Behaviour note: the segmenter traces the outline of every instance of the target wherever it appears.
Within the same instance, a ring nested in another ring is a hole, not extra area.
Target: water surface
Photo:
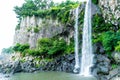
[[[8,75],[6,78],[5,75],[0,75],[0,80],[98,80],[93,77],[83,77],[77,74],[66,73],[62,72],[41,72],[39,73],[17,73],[13,75],[12,74],[9,78]]]

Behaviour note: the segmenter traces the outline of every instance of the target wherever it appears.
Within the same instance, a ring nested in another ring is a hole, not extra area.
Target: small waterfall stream
[[[78,39],[78,15],[79,11],[78,13],[79,7],[77,7],[75,11],[75,27],[74,25],[75,31],[74,35],[75,45],[75,67],[74,72],[77,73],[78,71],[76,70],[78,70],[80,66],[78,65],[80,64],[79,61],[79,57],[78,52],[79,54],[79,50],[78,47],[79,49],[78,44],[79,46]]]
[[[84,22],[83,33],[83,37],[82,35],[83,39],[82,42],[83,40],[82,45],[82,51],[81,66],[80,75],[89,76],[91,75],[90,68],[93,64],[93,57],[92,46],[91,33],[92,35],[91,26],[91,0],[87,0],[85,11]]]

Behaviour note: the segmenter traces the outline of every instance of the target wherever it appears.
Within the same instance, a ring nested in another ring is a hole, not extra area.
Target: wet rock
[[[20,61],[16,61],[12,67],[11,70],[12,68],[12,73],[15,73],[23,71],[22,70],[21,64]]]
[[[107,77],[108,80],[112,79],[113,80],[119,80],[117,78],[119,77],[120,79],[120,67],[119,67],[115,69],[114,69],[111,71],[110,71],[108,76]]]
[[[102,43],[96,43],[93,45],[93,49],[94,53],[100,54],[104,54],[105,52],[105,51],[102,45],[100,44]]]
[[[92,68],[92,72],[94,76],[99,77],[106,75],[108,75],[110,70],[110,61],[108,57],[104,55],[100,54],[96,54],[95,57],[96,62]],[[99,79],[102,80],[104,79]],[[104,78],[105,78],[105,77],[104,76]]]
[[[23,71],[26,72],[33,72],[37,69],[33,68],[35,67],[33,62],[29,61],[27,61],[21,64],[22,68]]]

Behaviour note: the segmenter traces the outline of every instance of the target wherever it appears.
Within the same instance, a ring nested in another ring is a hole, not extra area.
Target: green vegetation
[[[21,52],[22,53],[23,52],[27,49],[29,49],[29,44],[21,44],[17,43],[14,47],[13,45],[13,50],[16,52]]]
[[[94,43],[101,42],[107,54],[111,55],[112,52],[116,50],[117,51],[119,52],[120,50],[120,35],[119,37],[120,33],[120,32],[108,31],[102,33],[99,35],[100,36],[93,40]],[[118,44],[117,45],[117,43],[118,43]]]
[[[46,55],[43,56],[47,56],[48,55],[48,57],[53,57],[58,55],[61,55],[61,54],[71,53],[74,52],[74,45],[71,44],[67,44],[65,41],[65,40],[62,39],[54,39],[52,38],[50,39],[50,38],[43,38],[43,39],[40,39],[38,40],[38,49],[40,49],[41,53],[46,54]],[[47,53],[47,54],[46,53]]]
[[[26,54],[34,56],[39,56],[43,55],[39,49],[27,49],[22,53],[24,57]]]
[[[51,0],[25,0],[25,2],[21,7],[15,6],[14,8],[15,14],[16,12],[18,19],[19,17],[19,23],[21,19],[21,18],[27,16],[31,16],[35,15],[33,16],[38,16],[42,18],[50,18],[52,17],[53,19],[57,19],[62,22],[65,23],[70,21],[70,17],[69,13],[71,9],[76,8],[79,4],[78,2],[74,2],[70,0],[66,0],[66,1],[59,4],[60,3],[55,3]]]
[[[120,41],[116,42],[119,44],[115,47],[115,51],[120,52]]]
[[[92,22],[93,32],[96,34],[104,32],[111,30],[115,30],[112,28],[114,28],[112,24],[106,23],[105,22],[103,17],[101,17],[103,16],[99,14],[95,14],[92,19]]]
[[[38,46],[34,49],[30,49],[28,44],[21,44],[17,43],[15,46],[14,45],[12,49],[16,52],[20,52],[22,56],[30,55],[35,56],[40,56],[42,58],[52,58],[60,55],[65,54],[73,53],[74,51],[74,44],[72,43],[68,44],[64,41],[66,40],[61,39],[47,38],[41,38],[43,39],[39,39],[37,45]]]
[[[74,26],[73,15],[70,14],[71,9],[73,9],[77,7],[78,6],[82,6],[77,2],[76,2],[69,0],[64,1],[66,2],[59,3],[55,3],[51,0],[25,0],[25,3],[20,7],[16,6],[15,8],[14,6],[14,10],[17,15],[18,19],[19,17],[19,22],[17,28],[16,26],[16,30],[18,30],[20,29],[20,25],[21,19],[27,16],[32,16],[39,17],[44,19],[44,26],[48,26],[50,24],[47,24],[45,20],[48,19],[53,19],[57,20],[63,24],[65,24],[65,27],[67,27],[69,23],[69,27]],[[73,53],[74,51],[74,42],[73,44],[72,40],[70,44],[66,44],[68,43],[63,39],[60,39],[56,37],[53,38],[45,38],[39,39],[37,43],[36,42],[37,46],[35,49],[30,49],[28,44],[17,44],[11,49],[16,52],[20,52],[23,56],[30,55],[35,56],[39,56],[40,58],[44,58],[48,59],[53,58],[60,55],[65,54]],[[102,15],[103,14],[94,14],[92,18],[93,36],[93,43],[101,43],[104,48],[106,55],[107,53],[110,57],[113,51],[117,51],[120,52],[120,31],[119,26],[114,25],[111,23],[106,23]],[[79,17],[79,22],[80,28],[79,26],[80,38],[81,38],[83,22],[84,20],[84,9],[80,12]],[[27,29],[28,32],[32,30],[36,33],[38,33],[40,29],[40,28],[36,26],[37,27],[31,27]],[[98,5],[98,0],[92,0],[93,3]],[[114,64],[113,63],[112,68],[116,68],[116,64]],[[3,52],[7,52],[7,50],[3,50]],[[9,53],[9,48],[8,51]]]
[[[95,4],[98,4],[98,0],[93,0],[91,1]]]
[[[91,20],[93,20],[92,24],[93,28],[93,43],[97,43],[98,42],[102,43],[102,44],[104,48],[104,49],[109,56],[111,56],[111,53],[116,50],[117,51],[119,51],[120,50],[119,45],[120,44],[116,45],[118,44],[116,43],[120,41],[120,37],[119,34],[120,36],[120,31],[119,30],[117,31],[115,30],[115,26],[111,25],[113,24],[107,23],[104,22],[104,18],[100,15],[96,14],[97,15],[94,15],[93,19]]]
[[[118,65],[116,64],[112,64],[112,69],[114,69],[118,67]]]
[[[38,27],[34,27],[34,32],[37,33],[39,32],[39,28]]]
[[[101,40],[104,47],[104,48],[109,55],[114,49],[115,44],[116,46],[115,41],[115,37],[114,32],[110,31],[104,33],[100,36],[102,37]]]

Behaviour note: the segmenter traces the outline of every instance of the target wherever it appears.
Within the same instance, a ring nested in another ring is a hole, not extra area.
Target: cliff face
[[[69,42],[71,37],[75,36],[74,35],[74,33],[73,24],[72,26],[70,25],[69,27],[65,27],[65,25],[56,20],[50,19],[43,19],[39,17],[31,16],[33,17],[28,16],[23,18],[22,19],[20,25],[20,29],[19,29],[15,31],[14,40],[14,44],[19,43],[23,44],[28,43],[29,43],[31,48],[35,48],[36,46],[37,40],[43,38],[47,37],[48,38],[54,37],[55,36],[59,36],[59,34],[61,38],[61,36],[68,42]],[[105,21],[105,22],[109,23],[113,23],[112,24],[119,27],[120,25],[120,0],[99,0],[99,6],[100,8]],[[99,12],[95,5],[92,5],[92,13],[94,14]],[[74,9],[72,13],[71,12],[72,16],[74,13]],[[83,6],[80,7],[84,10]],[[70,18],[74,20],[74,17]]]
[[[29,43],[31,48],[35,48],[36,46],[37,40],[41,38],[46,38],[44,37],[50,38],[59,34],[60,34],[65,31],[65,29],[64,25],[63,25],[56,20],[48,19],[42,19],[38,17],[33,16],[31,17],[28,16],[24,18],[21,20],[20,27],[20,29],[15,31],[14,40],[14,44],[19,43],[23,44],[28,43]]]
[[[106,22],[112,23],[113,24],[117,26],[119,25],[120,27],[120,0],[99,0],[99,4],[104,18]]]

